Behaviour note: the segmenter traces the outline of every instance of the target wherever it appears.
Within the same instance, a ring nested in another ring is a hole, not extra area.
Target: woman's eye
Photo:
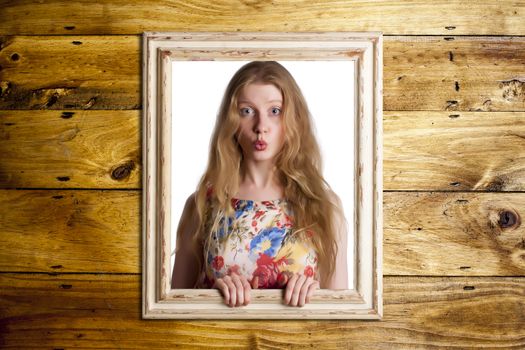
[[[281,109],[277,107],[273,107],[271,111],[273,115],[280,115],[281,113]]]
[[[248,107],[244,107],[246,108],[241,108],[240,111],[241,115],[249,115],[253,114],[253,109]]]

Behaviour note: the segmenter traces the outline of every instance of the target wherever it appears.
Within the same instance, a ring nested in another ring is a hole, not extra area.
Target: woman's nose
[[[255,133],[264,133],[268,132],[268,117],[265,115],[258,114],[255,121],[254,130]]]

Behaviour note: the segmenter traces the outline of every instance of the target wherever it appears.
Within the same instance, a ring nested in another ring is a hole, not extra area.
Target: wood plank
[[[0,37],[0,90],[0,109],[140,109],[141,103],[141,71],[140,36],[107,36],[15,37]]]
[[[25,191],[5,190],[0,192],[0,229],[1,234],[0,271],[66,272],[106,272],[119,273],[140,271],[140,212],[141,204],[139,191]]]
[[[500,276],[525,275],[525,227],[521,224],[525,205],[525,194],[458,193],[384,193],[384,219],[383,274],[388,275],[465,275],[474,276],[487,275]]]
[[[384,111],[384,190],[399,190],[508,191],[525,191],[525,112],[400,112]],[[140,111],[39,111],[0,111],[0,152],[2,156],[2,166],[0,170],[0,188],[120,188],[141,189]]]
[[[236,348],[300,348],[320,346],[324,348],[387,349],[400,347],[418,349],[445,347],[473,348],[477,347],[518,349],[525,347],[525,278],[488,277],[484,278],[468,277],[445,278],[441,277],[388,277],[384,279],[384,319],[380,321],[310,321],[248,320],[186,321],[140,320],[140,275],[66,275],[50,276],[43,274],[0,274],[0,323],[3,335],[3,349],[52,347],[57,348],[81,347],[86,348],[171,348],[175,346],[206,346]]]
[[[0,186],[4,188],[80,188],[141,188],[141,178],[140,111],[0,111],[0,152],[2,156],[2,166],[0,170]]]
[[[525,195],[521,193],[417,193],[385,192],[384,197],[384,261],[383,270],[385,275],[502,276],[525,275],[525,227],[521,225],[525,203]],[[140,191],[90,191],[2,190],[0,194],[0,228],[2,249],[0,249],[0,271],[41,272],[105,272],[136,273],[140,272]]]
[[[525,191],[525,117],[525,113],[499,112],[396,112],[386,111],[383,118],[384,186],[385,190],[441,190],[464,191]]]
[[[393,111],[410,110],[455,111],[525,111],[525,79],[522,74],[525,60],[525,38],[447,37],[386,37],[384,44],[384,109]],[[0,109],[141,109],[140,36],[64,36],[36,37],[12,36],[0,38],[0,64],[2,68],[0,78]]]
[[[181,2],[167,0],[155,1],[128,2],[116,0],[105,0],[97,2],[77,1],[66,5],[60,0],[42,2],[20,1],[3,3],[0,18],[0,33],[23,34],[136,34],[153,29],[160,31],[186,31],[190,28],[195,31],[379,31],[389,34],[446,34],[522,35],[525,31],[523,19],[525,12],[525,1],[504,2],[490,1],[465,3],[458,0],[423,2],[414,0],[408,1],[317,1],[295,0],[265,2],[245,1],[240,2],[231,0],[219,1],[194,0]]]
[[[525,79],[523,67],[525,63],[525,38],[498,37],[494,38],[478,37],[386,37],[384,48],[384,110],[431,110],[454,111],[525,111]]]

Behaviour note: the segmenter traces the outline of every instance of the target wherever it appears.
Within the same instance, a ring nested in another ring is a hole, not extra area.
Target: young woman
[[[302,306],[307,303],[317,288],[347,289],[346,246],[346,227],[340,201],[322,177],[320,151],[314,136],[306,102],[293,77],[282,65],[273,61],[254,61],[243,66],[233,76],[226,89],[213,134],[207,168],[198,185],[197,191],[188,198],[182,215],[177,234],[177,247],[172,282],[172,288],[216,288],[220,290],[227,305],[234,306],[247,305],[250,301],[250,290],[257,288],[285,288],[284,303],[291,306]]]

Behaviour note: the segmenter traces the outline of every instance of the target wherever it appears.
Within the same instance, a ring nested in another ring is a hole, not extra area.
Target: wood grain
[[[277,320],[207,321],[145,321],[140,319],[140,275],[90,275],[0,274],[0,325],[3,335],[3,349],[44,347],[63,348],[75,347],[90,348],[170,348],[175,347],[276,348],[280,349],[314,347],[333,349],[382,349],[401,348],[422,349],[448,347],[471,348],[475,347],[519,349],[525,347],[525,278],[427,277],[386,277],[384,295],[385,317],[381,322],[353,321],[281,321]]]
[[[384,37],[384,110],[397,111],[413,110],[438,111],[525,111],[525,78],[522,73],[525,62],[525,38],[515,37],[415,37]],[[140,36],[135,36],[10,36],[0,39],[0,109],[141,109]]]
[[[47,37],[43,36],[17,37],[0,37],[0,105],[0,109],[140,109],[140,87],[141,61],[139,36],[75,36]]]
[[[5,190],[0,192],[0,227],[2,246],[0,250],[0,271],[68,272],[124,273],[140,271],[140,193],[133,191],[28,191]]]
[[[406,110],[482,111],[525,111],[525,78],[523,68],[525,64],[525,38],[513,37],[498,37],[494,38],[478,37],[419,37],[385,37],[384,54],[384,109],[393,111]]]
[[[386,111],[383,119],[384,139],[384,157],[384,190],[420,190],[479,191],[525,191],[525,113],[519,112],[438,112],[418,111],[396,112]]]
[[[506,193],[502,191],[523,191],[523,113],[525,109],[525,20],[525,2],[439,0],[435,1],[335,1],[169,0],[133,2],[118,0],[66,1],[0,1],[0,126],[0,188],[48,188],[52,190],[0,190],[0,347],[8,349],[123,348],[278,348],[387,349],[488,348],[525,349],[525,278],[524,271],[523,193]],[[140,230],[140,146],[138,142],[141,101],[141,32],[150,31],[381,31],[388,35],[384,41],[385,190],[406,191],[384,193],[384,274],[384,320],[380,322],[344,321],[141,321]],[[62,187],[93,190],[53,190]],[[111,174],[120,175],[120,181],[111,178]]]
[[[496,191],[525,191],[525,114],[521,112],[399,112],[385,111],[383,120],[384,136],[384,190],[407,190]],[[39,111],[0,111],[0,151],[2,158],[0,169],[0,188],[118,188],[141,189],[141,176],[140,111]]]
[[[2,156],[2,165],[0,169],[0,186],[6,188],[139,188],[141,179],[140,111],[0,111],[0,152]]]
[[[525,276],[525,229],[522,223],[525,195],[521,193],[409,193],[385,192],[384,197],[384,260],[383,271],[385,275],[466,276]],[[98,191],[2,190],[0,194],[0,207],[6,208],[0,212],[0,230],[4,249],[0,250],[0,271],[47,272],[140,273],[140,191]]]
[[[394,193],[384,193],[384,267],[383,271],[385,275],[461,275],[478,276],[483,275],[502,276],[525,275],[525,228],[522,224],[523,210],[525,206],[525,194],[517,193],[508,194],[472,193],[453,193],[449,192],[433,193]]]
[[[0,15],[0,33],[26,34],[136,34],[147,31],[199,31],[381,31],[387,34],[418,34],[461,35],[470,34],[493,35],[522,35],[525,31],[523,19],[525,3],[521,1],[506,2],[490,1],[464,3],[460,0],[423,2],[414,0],[406,1],[352,1],[346,2],[334,1],[278,0],[270,2],[262,1],[241,1],[227,0],[210,2],[205,0],[177,1],[172,0],[131,2],[119,0],[105,0],[95,3],[84,0],[70,3],[66,6],[59,0],[42,2],[19,1],[3,3]]]

